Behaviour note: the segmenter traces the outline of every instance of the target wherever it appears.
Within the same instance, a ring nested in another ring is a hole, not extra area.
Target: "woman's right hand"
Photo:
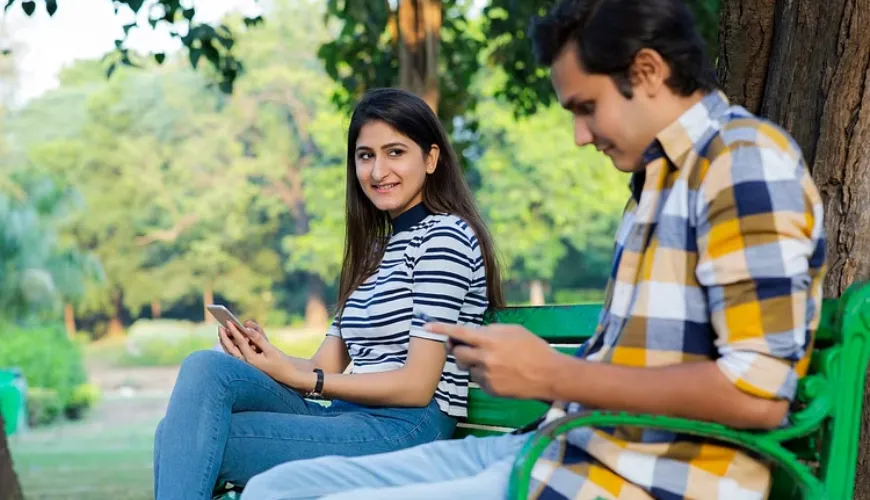
[[[239,359],[243,359],[243,355],[231,338],[232,333],[222,326],[218,325],[219,340],[221,347],[225,353],[229,354]],[[259,333],[268,340],[266,334],[261,326],[253,320],[246,320],[244,326],[248,329],[253,330]],[[256,351],[260,350],[249,340],[249,345]]]

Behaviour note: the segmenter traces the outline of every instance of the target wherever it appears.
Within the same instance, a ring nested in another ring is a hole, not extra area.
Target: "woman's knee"
[[[200,350],[192,353],[185,358],[180,366],[177,383],[182,382],[215,380],[219,375],[227,373],[238,360],[222,352],[210,350]]]

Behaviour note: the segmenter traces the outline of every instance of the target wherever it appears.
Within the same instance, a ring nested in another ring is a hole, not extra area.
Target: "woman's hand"
[[[233,352],[227,351],[232,354],[239,353],[238,359],[242,359],[265,373],[277,381],[295,388],[299,388],[300,380],[300,373],[288,358],[278,349],[268,341],[261,327],[255,323],[250,321],[245,324],[247,328],[245,333],[241,332],[236,326],[230,323],[227,338],[231,341]]]

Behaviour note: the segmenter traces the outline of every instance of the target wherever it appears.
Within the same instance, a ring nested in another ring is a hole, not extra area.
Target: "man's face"
[[[642,157],[644,151],[655,137],[649,118],[649,103],[645,94],[636,89],[631,99],[626,98],[619,90],[611,76],[587,73],[581,66],[576,43],[570,41],[553,63],[551,76],[553,85],[561,105],[573,114],[575,142],[579,146],[591,144],[611,158],[617,169],[624,172],[634,172],[643,168]]]

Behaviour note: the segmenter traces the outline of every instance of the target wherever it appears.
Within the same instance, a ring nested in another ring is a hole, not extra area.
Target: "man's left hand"
[[[426,326],[427,331],[448,336],[451,342],[452,352],[461,368],[469,371],[472,377],[487,393],[498,396],[525,399],[551,400],[550,392],[552,387],[552,375],[560,354],[552,349],[547,342],[520,326],[496,324],[476,329],[440,323],[433,323]]]

